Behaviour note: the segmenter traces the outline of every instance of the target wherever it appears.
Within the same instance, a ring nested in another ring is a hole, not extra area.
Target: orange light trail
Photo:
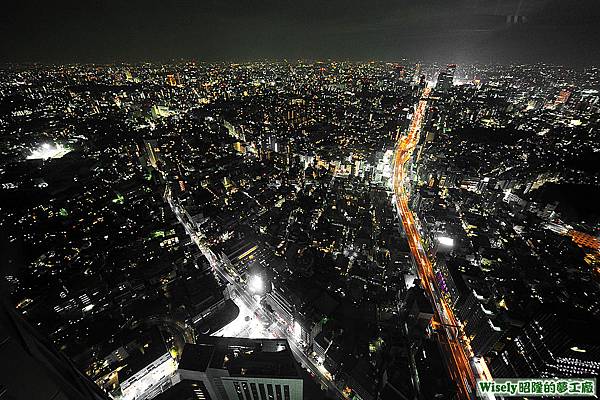
[[[434,306],[436,314],[435,319],[440,322],[441,329],[438,329],[438,339],[442,346],[449,350],[448,366],[450,375],[456,383],[462,398],[473,398],[476,385],[475,376],[468,357],[456,331],[458,324],[452,310],[440,295],[432,265],[424,250],[421,237],[415,225],[415,218],[408,205],[408,197],[404,183],[406,176],[405,165],[409,160],[419,140],[419,136],[431,88],[425,88],[411,121],[407,134],[398,140],[394,160],[393,187],[396,199],[396,204],[407,238],[411,253],[416,263],[419,277],[424,288]],[[477,372],[479,379],[492,380],[491,375],[484,360],[478,360],[479,367]]]

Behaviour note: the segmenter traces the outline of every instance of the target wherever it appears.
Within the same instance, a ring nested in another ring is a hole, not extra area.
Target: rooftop
[[[186,344],[183,353],[179,366],[180,369],[206,372],[209,369],[227,369],[232,376],[246,375],[251,376],[262,376],[284,378],[296,378],[300,375],[296,368],[296,364],[286,339],[254,339],[202,336],[197,339],[197,344]]]

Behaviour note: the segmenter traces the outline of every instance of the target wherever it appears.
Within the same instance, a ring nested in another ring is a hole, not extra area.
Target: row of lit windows
[[[258,391],[257,388],[257,384],[253,382],[249,384],[245,381],[240,382],[234,380],[233,384],[239,400],[290,400],[290,392],[289,385],[283,385],[283,394],[282,391],[282,385],[276,384],[274,385],[270,384],[266,384],[266,392],[265,389],[265,384],[261,383],[258,384]],[[251,389],[252,395],[250,392]]]

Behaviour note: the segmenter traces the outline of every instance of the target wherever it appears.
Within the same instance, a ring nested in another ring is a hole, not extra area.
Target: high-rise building
[[[577,312],[569,307],[553,306],[542,309],[529,323],[525,325],[520,333],[510,340],[508,345],[493,359],[492,366],[493,377],[532,377],[539,378],[558,377],[565,378],[598,376],[600,372],[600,342],[597,337],[600,329],[600,321],[589,315]]]
[[[415,83],[419,82],[419,81],[421,77],[421,64],[419,63],[417,63],[415,67],[414,75],[413,76],[413,80]]]
[[[433,308],[430,302],[427,298],[424,290],[419,286],[413,286],[408,291],[406,297],[406,308],[408,312],[407,325],[410,333],[419,336],[425,336],[429,335],[434,314]]]
[[[39,335],[16,311],[9,303],[0,298],[0,355],[3,360],[0,367],[0,398],[4,399],[25,400],[44,400],[48,399],[63,400],[109,400],[108,396],[85,375],[76,368],[72,361],[59,351],[46,339]]]
[[[180,362],[176,380],[184,383],[191,381],[197,384],[196,389],[202,391],[203,398],[213,400],[301,400],[303,396],[303,381],[288,343],[286,339],[251,339],[202,336],[197,339],[196,344],[186,344]]]
[[[419,85],[418,85],[420,89],[421,89],[425,88],[426,84],[426,77],[424,74],[420,76],[419,81]]]
[[[438,76],[438,80],[437,85],[438,90],[445,93],[453,86],[453,81],[456,68],[456,64],[448,64],[445,70],[441,72]]]

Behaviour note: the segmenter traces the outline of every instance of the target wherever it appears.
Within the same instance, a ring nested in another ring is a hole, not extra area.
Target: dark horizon
[[[181,59],[202,62],[240,62],[262,60],[306,60],[391,61],[403,59],[428,62],[480,63],[484,64],[545,63],[578,67],[600,64],[600,54],[596,39],[600,37],[600,8],[597,1],[553,0],[428,0],[419,2],[381,0],[370,2],[336,0],[325,3],[307,0],[299,4],[288,0],[249,2],[237,0],[224,4],[212,0],[198,3],[179,2],[175,5],[136,0],[125,3],[90,1],[84,5],[70,0],[54,3],[27,1],[9,4],[0,20],[0,31],[6,39],[0,45],[0,63],[85,64],[164,62]]]

